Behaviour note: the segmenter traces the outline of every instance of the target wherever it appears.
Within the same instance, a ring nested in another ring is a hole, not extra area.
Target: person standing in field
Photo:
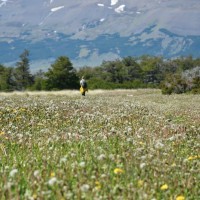
[[[87,83],[85,79],[84,80],[84,75],[80,81],[80,87],[81,85],[80,90],[80,91],[83,97],[84,95],[85,97],[85,92],[88,91],[87,87]]]

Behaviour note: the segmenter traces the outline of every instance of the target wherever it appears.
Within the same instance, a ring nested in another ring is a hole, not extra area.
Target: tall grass
[[[107,91],[100,90],[87,92],[86,97],[82,97],[78,91],[19,93],[0,93],[0,199],[134,199],[162,199],[191,200],[199,198],[200,140],[200,95],[179,95],[163,96],[159,90],[119,90]]]

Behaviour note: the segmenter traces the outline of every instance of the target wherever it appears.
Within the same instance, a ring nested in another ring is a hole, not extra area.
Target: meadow
[[[200,195],[200,95],[162,95],[160,90],[142,90],[118,90],[108,91],[98,90],[89,92],[83,98],[78,91],[46,92],[0,93],[0,200],[17,199],[28,199],[32,200],[39,199],[77,199],[142,200],[198,200]]]

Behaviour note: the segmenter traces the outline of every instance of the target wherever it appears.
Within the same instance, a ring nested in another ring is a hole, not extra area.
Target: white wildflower
[[[141,133],[144,129],[141,127],[138,129],[138,133]]]
[[[115,160],[115,155],[114,154],[110,154],[109,156],[110,160]]]
[[[168,138],[169,141],[173,141],[177,138],[174,136],[170,136],[172,137]]]
[[[35,170],[33,174],[34,176],[34,177],[38,178],[40,175],[40,171],[39,170]]]
[[[84,161],[83,161],[79,163],[79,166],[83,168],[84,168],[86,164],[85,163]]]
[[[145,163],[141,163],[140,166],[141,169],[145,167],[147,165]]]
[[[113,126],[111,129],[112,134],[113,133],[115,132],[115,128]]]
[[[10,167],[6,165],[5,168],[5,170],[8,170],[9,168]]]
[[[18,173],[18,169],[14,169],[10,171],[9,175],[10,177],[14,177],[16,173],[17,174]]]
[[[28,190],[28,188],[25,192],[24,196],[28,199],[30,199],[30,198],[32,194],[31,190]]]
[[[11,182],[7,182],[4,186],[5,191],[6,190],[10,190],[11,188],[14,184]]]
[[[55,184],[56,182],[57,184],[57,178],[56,177],[52,177],[48,182],[49,185],[51,186]]]
[[[127,131],[129,132],[132,132],[132,128],[130,127],[129,126]]]
[[[105,154],[102,154],[97,157],[98,160],[102,160],[106,158]]]
[[[156,150],[157,149],[160,149],[164,147],[164,145],[161,141],[157,141],[155,145]]]
[[[64,157],[60,159],[60,163],[66,163],[67,159],[68,158]]]
[[[101,177],[102,178],[106,178],[108,176],[106,174],[102,174]]]
[[[140,159],[145,160],[146,159],[146,155],[144,155],[140,157],[142,158]]]
[[[69,191],[70,192],[67,192],[65,196],[67,200],[68,199],[72,199],[73,195],[73,193]]]
[[[127,142],[133,142],[133,139],[131,138],[127,138]]]
[[[95,177],[97,176],[93,175],[92,174],[91,179],[95,180],[97,178]]]
[[[75,153],[71,153],[71,157],[75,157],[77,155]]]
[[[87,184],[83,184],[80,189],[81,189],[82,192],[87,192],[90,188],[91,187]]]

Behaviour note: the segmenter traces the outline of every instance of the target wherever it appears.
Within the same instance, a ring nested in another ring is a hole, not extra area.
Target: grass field
[[[119,90],[107,91],[100,90],[96,91],[89,91],[84,98],[76,91],[21,93],[0,93],[0,199],[59,199],[105,199],[162,200],[198,200],[200,195],[200,95],[175,95],[165,96],[158,90]]]

